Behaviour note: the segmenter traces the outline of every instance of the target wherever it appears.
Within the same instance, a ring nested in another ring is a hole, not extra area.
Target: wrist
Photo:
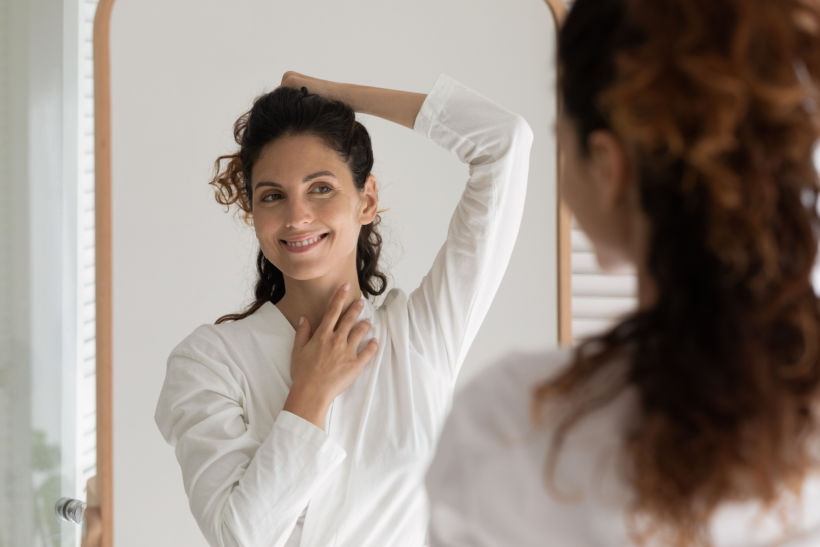
[[[348,103],[350,94],[346,88],[348,84],[315,78],[308,78],[300,84],[305,86],[310,93],[314,93],[331,100],[337,100]]]
[[[351,107],[355,112],[359,111],[357,99],[357,94],[355,93],[354,84],[342,83],[343,82],[324,81],[320,93],[332,99],[340,101]]]
[[[291,388],[284,405],[283,409],[292,413],[312,423],[318,427],[324,430],[326,417],[332,398],[320,390],[299,384],[295,383]]]

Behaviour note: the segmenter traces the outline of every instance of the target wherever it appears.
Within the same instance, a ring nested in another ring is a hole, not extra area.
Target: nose
[[[313,221],[313,215],[310,204],[305,200],[299,197],[296,197],[289,200],[288,204],[286,222],[287,228],[296,227],[309,224]]]

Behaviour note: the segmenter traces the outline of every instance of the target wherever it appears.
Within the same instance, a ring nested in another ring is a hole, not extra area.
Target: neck
[[[345,283],[350,283],[350,288],[343,307],[344,311],[351,304],[361,298],[361,292],[358,285],[357,275],[355,269],[350,274],[343,276],[325,277],[307,280],[297,280],[285,276],[285,294],[276,305],[292,326],[296,329],[300,317],[306,317],[313,332],[318,327],[324,316],[331,300],[341,286]]]
[[[639,310],[644,311],[651,307],[657,301],[657,288],[653,278],[650,274],[648,262],[650,253],[651,229],[646,216],[641,210],[639,199],[636,190],[631,193],[631,205],[630,238],[632,242],[631,253],[631,259],[637,279],[637,304]]]
[[[641,310],[645,310],[651,307],[655,302],[657,298],[656,287],[644,264],[641,264],[637,270],[637,290],[638,308]]]

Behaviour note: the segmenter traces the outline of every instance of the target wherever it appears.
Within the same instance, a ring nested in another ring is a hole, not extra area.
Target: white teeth
[[[317,237],[312,239],[296,242],[286,242],[287,245],[293,247],[303,247],[311,245],[315,243],[321,239],[321,235]]]

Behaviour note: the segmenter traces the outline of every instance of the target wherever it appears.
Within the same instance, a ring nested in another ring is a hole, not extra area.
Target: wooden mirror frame
[[[569,209],[563,204],[560,182],[563,171],[563,157],[561,145],[556,136],[556,190],[557,224],[557,307],[558,342],[562,346],[570,346],[572,342],[571,319],[571,216]],[[553,16],[556,33],[564,21],[568,10],[565,0],[545,0]],[[556,117],[559,113],[561,106],[558,89],[556,89]]]
[[[111,175],[111,99],[110,22],[115,0],[99,0],[94,20],[94,101],[95,123],[95,208],[96,342],[96,401],[97,475],[99,494],[101,525],[101,547],[113,547],[113,461],[112,364],[112,272]],[[571,219],[569,212],[561,201],[559,180],[562,172],[562,159],[560,143],[556,142],[557,249],[558,261],[558,341],[562,346],[571,343],[570,245]],[[560,26],[568,12],[565,0],[544,0],[552,15],[556,31]],[[556,114],[561,106],[556,93]]]
[[[96,314],[96,422],[97,448],[97,475],[100,510],[100,547],[113,547],[113,507],[112,346],[112,273],[111,174],[111,120],[110,23],[114,0],[99,0],[94,20],[93,42],[94,70],[95,174],[95,258]]]

